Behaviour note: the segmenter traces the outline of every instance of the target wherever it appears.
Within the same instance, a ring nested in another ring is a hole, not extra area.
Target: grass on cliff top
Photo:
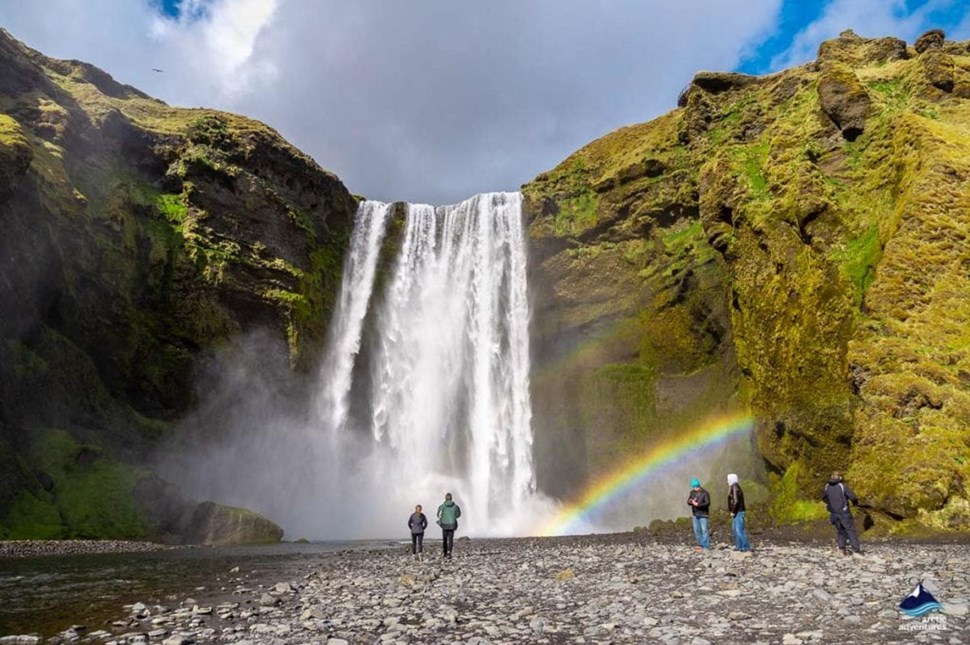
[[[663,165],[667,174],[686,167],[689,162],[686,151],[677,141],[677,127],[682,116],[680,111],[675,111],[647,123],[623,127],[583,147],[552,170],[541,174],[522,189],[528,198],[540,204],[548,199],[556,202],[557,210],[550,221],[536,221],[535,226],[553,236],[579,235],[595,226],[600,220],[600,211],[604,209],[600,192],[603,186],[617,185],[637,177],[637,167],[649,162],[658,162]]]

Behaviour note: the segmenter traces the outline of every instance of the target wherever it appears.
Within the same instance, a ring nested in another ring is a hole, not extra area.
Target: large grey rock
[[[221,505],[207,500],[196,506],[185,530],[185,540],[190,543],[213,545],[268,543],[279,542],[283,536],[283,529],[273,522],[252,511],[245,509]]]

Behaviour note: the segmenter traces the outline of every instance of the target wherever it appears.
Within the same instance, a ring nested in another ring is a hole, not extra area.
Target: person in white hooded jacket
[[[727,475],[727,481],[729,486],[728,503],[729,511],[732,517],[732,531],[735,543],[734,551],[747,552],[751,549],[745,527],[745,505],[743,491],[739,484],[739,479],[737,475],[732,473]]]

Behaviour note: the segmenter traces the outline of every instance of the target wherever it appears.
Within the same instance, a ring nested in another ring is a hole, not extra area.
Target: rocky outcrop
[[[224,506],[211,502],[204,502],[197,505],[192,513],[187,525],[185,535],[189,543],[220,546],[279,542],[283,536],[283,530],[276,524],[251,511],[244,509]]]
[[[757,453],[773,495],[772,512],[783,521],[818,516],[817,488],[833,468],[844,469],[863,498],[897,522],[970,530],[969,355],[961,330],[970,328],[967,263],[970,256],[969,142],[970,105],[962,91],[970,79],[969,44],[925,39],[917,52],[895,38],[865,39],[849,32],[821,45],[817,62],[755,80],[737,75],[703,75],[681,96],[681,107],[649,123],[624,128],[595,141],[522,188],[529,216],[535,289],[534,338],[539,369],[533,380],[536,445],[567,465],[539,473],[540,484],[555,492],[571,491],[573,478],[597,478],[623,458],[710,414],[739,407],[757,418]]]
[[[823,62],[821,66],[818,82],[818,90],[819,102],[822,110],[840,130],[844,138],[853,142],[864,130],[866,117],[870,107],[869,95],[853,70],[846,65],[835,62]]]
[[[939,29],[933,29],[926,32],[916,39],[914,43],[914,48],[917,54],[922,54],[931,49],[941,49],[945,41],[945,33]]]
[[[300,369],[308,368],[323,341],[357,204],[341,182],[262,123],[212,110],[173,108],[115,80],[90,64],[46,58],[0,30],[0,213],[4,234],[0,238],[0,413],[0,441],[14,457],[17,485],[0,485],[0,515],[49,501],[64,517],[65,509],[45,491],[35,472],[40,438],[55,428],[82,444],[103,447],[112,457],[130,465],[142,462],[155,444],[172,433],[172,423],[193,404],[200,367],[225,339],[260,329],[285,340],[283,353],[264,357]]]

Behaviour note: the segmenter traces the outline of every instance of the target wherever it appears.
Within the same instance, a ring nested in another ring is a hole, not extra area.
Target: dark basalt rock
[[[919,55],[931,49],[938,49],[942,48],[945,41],[945,34],[943,30],[937,29],[932,29],[919,36],[914,44],[914,48]]]
[[[703,71],[697,73],[692,80],[692,84],[704,90],[713,94],[718,94],[735,89],[741,88],[761,80],[759,77],[740,73],[730,72],[717,72]]]

